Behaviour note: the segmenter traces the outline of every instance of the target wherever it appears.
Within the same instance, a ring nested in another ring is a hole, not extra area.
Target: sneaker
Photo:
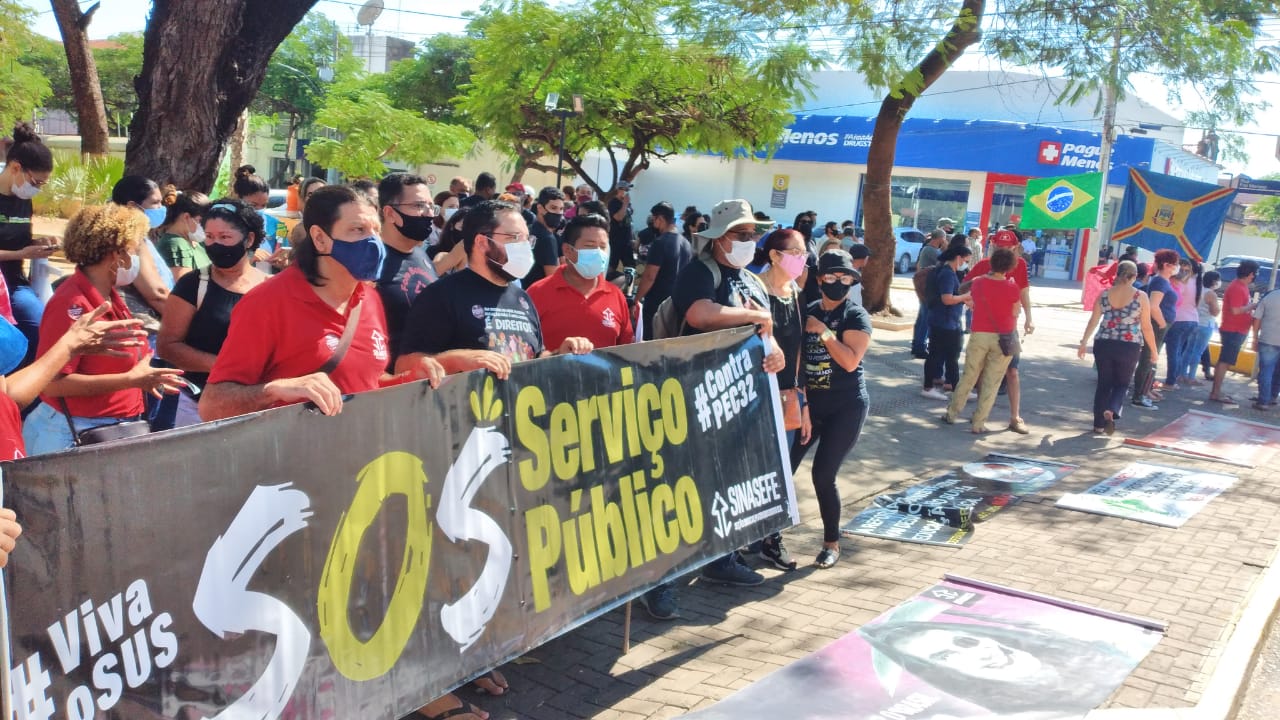
[[[978,397],[978,393],[975,391],[970,391],[968,395],[968,400],[973,401],[971,400],[976,400]]]
[[[826,569],[833,567],[840,557],[840,552],[839,548],[830,548],[824,546],[817,556],[814,563],[817,568]]]
[[[701,576],[705,579],[727,585],[748,586],[755,586],[764,583],[764,576],[752,570],[739,560],[737,553],[733,553],[728,556],[715,561],[707,565],[702,569]]]
[[[931,387],[926,389],[922,390],[921,395],[926,398],[936,400],[947,401],[949,398],[946,393],[934,387]]]
[[[784,571],[792,571],[796,569],[797,563],[789,554],[780,536],[765,538],[758,553],[759,557]]]
[[[1131,404],[1138,407],[1149,410],[1158,410],[1159,406],[1153,402],[1147,397],[1143,397],[1132,402]]]
[[[652,618],[658,620],[670,620],[680,617],[677,607],[674,588],[668,584],[662,584],[645,593],[638,598],[639,603]]]

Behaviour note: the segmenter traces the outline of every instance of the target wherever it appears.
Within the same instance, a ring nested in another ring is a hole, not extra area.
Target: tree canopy
[[[552,8],[540,2],[519,2],[504,8],[491,8],[473,23],[483,25],[483,35],[475,40],[471,79],[457,104],[472,124],[496,147],[513,148],[519,162],[527,165],[537,158],[557,155],[562,121],[544,108],[548,93],[559,93],[562,109],[572,95],[582,95],[584,112],[566,121],[565,156],[571,171],[601,192],[612,188],[615,180],[632,179],[654,160],[681,152],[735,153],[769,149],[792,119],[791,113],[809,88],[808,72],[817,68],[820,61],[802,44],[782,43],[746,58],[726,43],[673,37],[666,28],[670,7],[653,0],[586,0],[577,4]],[[610,161],[609,172],[598,177],[582,164],[585,152],[601,150]]]
[[[435,121],[448,124],[465,125],[466,119],[453,103],[459,88],[469,81],[471,74],[471,65],[474,49],[472,37],[444,34],[438,34],[423,41],[414,57],[394,63],[387,72],[370,78],[373,88],[385,94],[395,107],[416,112]]]
[[[141,32],[112,35],[107,41],[96,44],[91,50],[98,72],[109,131],[113,136],[123,136],[137,107],[137,94],[132,83],[141,70],[143,37]],[[38,69],[49,82],[52,92],[43,105],[44,109],[64,110],[74,119],[78,119],[76,103],[66,56],[60,44],[56,41],[37,36],[27,49],[22,62]]]
[[[6,69],[5,81],[0,86],[0,132],[5,132],[17,120],[29,120],[34,112],[51,93],[50,83],[30,54],[29,49],[43,39],[31,32],[30,27],[34,24],[35,12],[15,0],[0,0],[0,66]]]

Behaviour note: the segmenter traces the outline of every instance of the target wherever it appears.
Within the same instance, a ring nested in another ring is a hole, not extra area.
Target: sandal
[[[1220,403],[1225,404],[1234,405],[1238,404],[1235,400],[1228,395],[1217,396],[1217,397],[1210,395],[1209,400]]]
[[[943,423],[950,425],[956,424],[956,419],[949,414],[943,414],[940,418]]]
[[[1019,434],[1029,434],[1029,428],[1021,418],[1016,418],[1010,422],[1008,429]]]
[[[838,560],[841,554],[839,548],[832,548],[824,546],[817,556],[814,563],[817,568],[824,569],[828,569],[834,566]]]
[[[418,715],[429,720],[442,720],[469,715],[476,720],[485,720],[490,716],[486,713],[470,703],[464,701],[450,693],[420,708],[416,711]],[[451,698],[460,704],[433,714],[428,714],[428,709],[433,703]]]
[[[494,696],[498,696],[502,695],[508,691],[509,685],[506,679],[499,671],[495,669],[476,679],[472,682],[473,689],[480,693]]]
[[[1104,412],[1104,425],[1103,430],[1107,436],[1114,435],[1115,429],[1115,420],[1112,412],[1108,410]]]

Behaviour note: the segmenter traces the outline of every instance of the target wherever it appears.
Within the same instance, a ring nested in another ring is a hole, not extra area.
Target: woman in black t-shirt
[[[32,200],[49,180],[53,167],[52,154],[27,123],[18,123],[13,129],[13,140],[6,154],[4,171],[0,173],[0,272],[7,287],[16,326],[27,339],[27,351],[18,368],[26,367],[34,360],[39,341],[39,329],[44,305],[32,287],[23,266],[24,261],[48,258],[59,247],[52,238],[33,239],[32,230]]]
[[[819,256],[816,274],[822,298],[807,305],[803,354],[806,395],[812,427],[808,440],[802,438],[792,445],[791,460],[794,473],[811,446],[817,446],[811,472],[824,527],[824,545],[814,562],[818,568],[831,568],[840,557],[840,501],[836,481],[837,470],[857,441],[868,413],[869,400],[861,363],[870,343],[871,325],[869,316],[863,308],[849,299],[849,288],[861,279],[848,252],[841,250],[830,250]]]
[[[186,371],[185,379],[196,387],[202,389],[226,338],[233,308],[247,292],[267,279],[266,275],[252,265],[251,259],[263,236],[264,228],[262,219],[251,207],[239,200],[223,199],[209,206],[201,222],[205,235],[205,249],[211,261],[210,267],[199,272],[188,273],[179,279],[167,300],[157,341],[157,352],[173,365]],[[198,401],[189,389],[174,398],[178,406],[174,428],[201,422],[197,410]]]

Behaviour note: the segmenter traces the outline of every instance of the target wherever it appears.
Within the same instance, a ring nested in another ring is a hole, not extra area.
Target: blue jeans
[[[26,355],[18,369],[28,366],[34,361],[39,341],[39,329],[44,307],[35,291],[30,286],[25,285],[10,288],[10,299],[17,327],[27,339],[28,343]]]
[[[75,441],[65,415],[57,409],[42,401],[24,420],[22,431],[28,457],[63,451],[75,447]],[[93,428],[118,423],[121,419],[112,417],[96,418],[73,417],[75,428],[79,432]]]
[[[1274,345],[1258,343],[1258,352],[1259,371],[1258,378],[1259,402],[1267,404],[1276,402],[1277,396],[1280,392],[1280,345]]]
[[[1217,329],[1217,322],[1211,322],[1207,325],[1197,325],[1196,330],[1192,337],[1191,342],[1186,353],[1184,353],[1182,374],[1187,377],[1195,378],[1201,363],[1201,359],[1208,347],[1213,336]]]
[[[922,304],[918,312],[914,326],[911,347],[912,354],[916,356],[923,356],[927,355],[927,344],[930,330],[929,321],[929,311],[927,306]]]
[[[1185,365],[1185,357],[1199,327],[1198,323],[1189,321],[1178,321],[1171,324],[1165,338],[1165,346],[1167,362],[1165,385],[1175,385],[1179,377],[1186,374],[1182,372]],[[1189,377],[1195,377],[1192,373]]]

